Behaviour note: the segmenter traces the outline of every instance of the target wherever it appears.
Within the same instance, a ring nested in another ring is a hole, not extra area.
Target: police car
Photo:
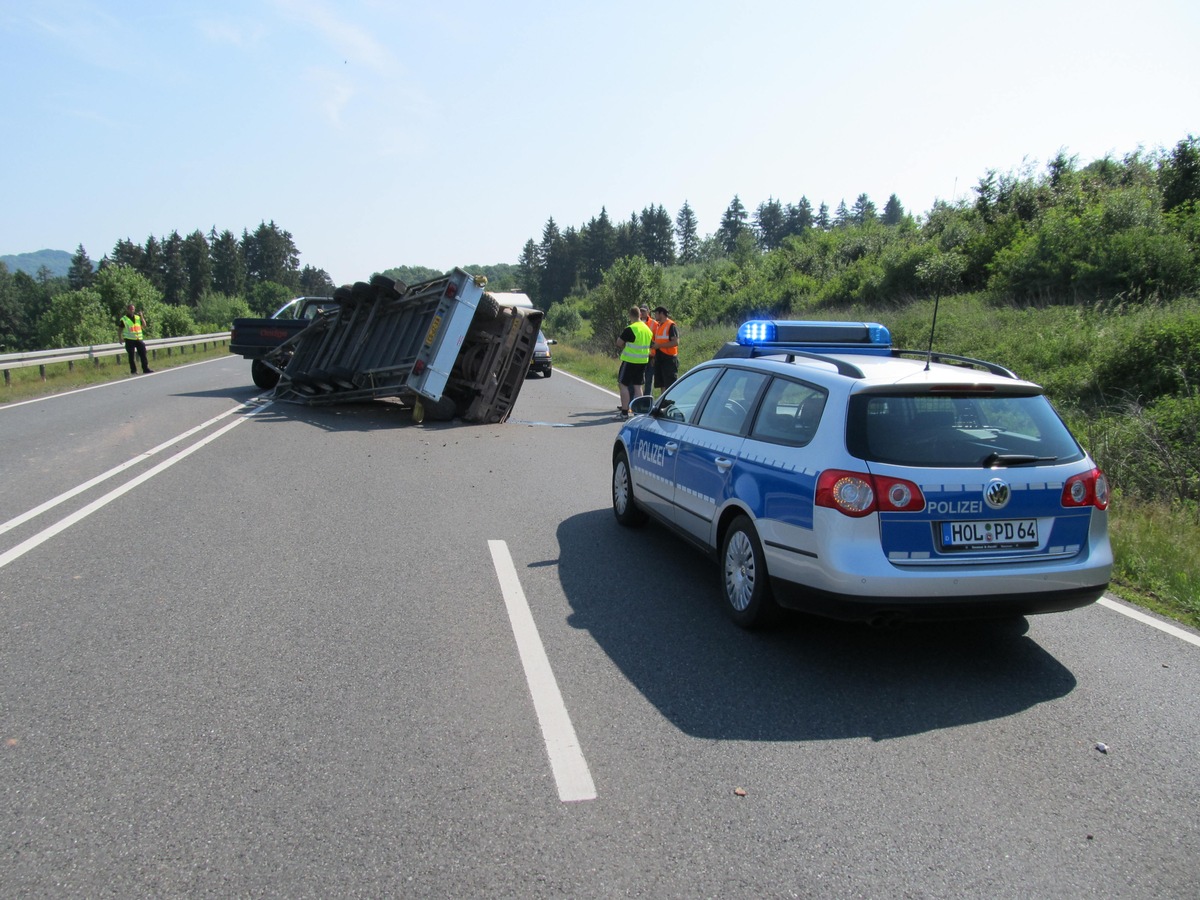
[[[1008,617],[1067,610],[1092,603],[1106,590],[1113,564],[1107,523],[1108,481],[1054,411],[1041,388],[997,364],[936,353],[893,349],[889,330],[876,323],[751,321],[714,358],[688,371],[657,400],[636,399],[612,449],[612,502],[617,522],[631,527],[653,518],[717,557],[727,612],[743,628],[765,624],[780,607],[879,624],[904,620]]]

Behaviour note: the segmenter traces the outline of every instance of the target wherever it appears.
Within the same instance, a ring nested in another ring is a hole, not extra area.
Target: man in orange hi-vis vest
[[[653,331],[654,385],[660,392],[671,386],[678,377],[678,356],[679,338],[677,324],[670,319],[667,309],[660,305],[653,312],[654,324]]]

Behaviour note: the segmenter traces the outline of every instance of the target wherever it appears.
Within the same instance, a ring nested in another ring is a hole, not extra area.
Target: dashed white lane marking
[[[540,726],[561,802],[575,802],[596,799],[596,789],[522,588],[506,543],[499,540],[489,540],[489,547]]]

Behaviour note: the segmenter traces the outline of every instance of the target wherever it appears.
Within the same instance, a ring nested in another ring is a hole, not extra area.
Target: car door
[[[707,545],[712,545],[714,517],[730,495],[731,479],[760,393],[769,378],[764,373],[733,367],[725,369],[707,396],[695,424],[680,429],[675,470],[674,521],[681,529]]]
[[[743,446],[737,469],[740,498],[751,512],[768,559],[782,552],[792,564],[799,557],[812,558],[816,551],[814,520],[816,486],[823,458],[828,465],[829,453],[813,446],[828,400],[828,392],[822,387],[798,380],[775,377],[765,391],[752,427]]]
[[[629,447],[631,471],[638,503],[664,520],[674,522],[675,471],[681,435],[694,423],[709,390],[723,370],[719,367],[693,369],[666,391],[657,403],[655,413],[639,418],[640,425]]]

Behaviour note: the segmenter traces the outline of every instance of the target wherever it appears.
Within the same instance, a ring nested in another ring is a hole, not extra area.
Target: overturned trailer
[[[540,310],[504,305],[483,290],[486,281],[457,268],[447,275],[411,286],[380,276],[335,291],[336,306],[317,315],[308,326],[263,357],[263,362],[280,373],[274,392],[275,399],[314,405],[392,398],[412,407],[414,421],[460,419],[473,423],[506,422],[528,372],[543,314]]]

